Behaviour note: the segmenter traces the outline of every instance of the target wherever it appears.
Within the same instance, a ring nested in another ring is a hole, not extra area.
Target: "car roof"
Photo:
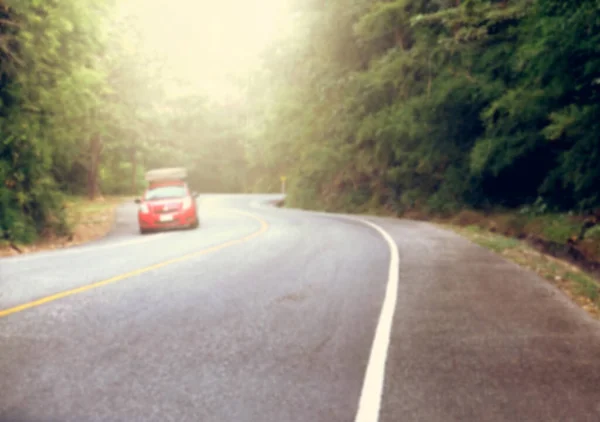
[[[152,189],[160,187],[177,186],[187,186],[185,182],[180,180],[172,180],[168,181],[166,180],[162,180],[164,181],[159,181],[151,182],[148,187],[149,190]]]

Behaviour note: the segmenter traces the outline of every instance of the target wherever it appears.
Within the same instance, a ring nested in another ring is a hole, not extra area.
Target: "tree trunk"
[[[135,147],[134,146],[131,150],[132,176],[131,174],[132,180],[131,178],[132,186],[132,194],[137,196],[137,152]]]
[[[99,194],[98,177],[101,153],[103,147],[102,142],[100,135],[96,135],[92,137],[90,144],[90,160],[88,170],[88,195],[89,199],[94,200]]]
[[[396,45],[400,47],[403,51],[406,50],[405,39],[404,33],[401,28],[396,28],[395,33],[395,41]]]

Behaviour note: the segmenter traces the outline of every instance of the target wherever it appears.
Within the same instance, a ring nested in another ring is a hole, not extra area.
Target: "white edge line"
[[[386,365],[393,322],[396,307],[399,281],[399,267],[400,263],[398,246],[388,232],[378,225],[363,218],[315,211],[300,210],[300,211],[359,222],[364,224],[376,230],[384,239],[388,245],[390,252],[390,259],[386,289],[384,298],[370,353],[366,371],[361,391],[355,422],[378,422],[379,418],[385,378]]]
[[[381,234],[389,246],[390,252],[390,261],[385,295],[372,345],[359,402],[358,410],[356,415],[355,422],[377,422],[379,418],[382,397],[385,378],[386,363],[397,299],[399,276],[399,253],[397,245],[388,232],[376,224],[366,220],[357,218],[351,218],[371,227]]]

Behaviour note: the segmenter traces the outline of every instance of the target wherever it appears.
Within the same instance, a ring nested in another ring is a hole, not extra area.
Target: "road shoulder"
[[[591,273],[574,262],[570,262],[558,256],[551,255],[536,247],[526,240],[491,231],[477,224],[465,225],[458,217],[457,221],[438,220],[434,219],[433,221],[423,220],[423,215],[418,215],[416,220],[391,217],[379,217],[362,213],[361,218],[379,218],[393,222],[402,221],[427,222],[441,228],[455,233],[495,253],[525,269],[533,271],[549,283],[557,288],[573,302],[594,318],[600,320],[600,277]],[[272,206],[285,209],[285,202],[281,199],[270,201]]]
[[[413,420],[444,421],[475,420],[593,420],[598,417],[597,397],[600,369],[595,356],[600,345],[600,324],[554,286],[536,274],[457,234],[430,223],[386,218],[365,217],[383,227],[398,244],[400,259],[398,299],[386,367],[385,391],[380,421],[397,420],[397,415],[402,414]]]
[[[463,227],[452,225],[442,225],[441,227],[451,230],[481,246],[498,254],[504,258],[538,274],[542,278],[559,289],[578,305],[596,319],[600,319],[600,285],[594,277],[580,268],[570,263],[539,251],[530,246],[526,242],[499,234],[489,232],[474,226]]]
[[[0,256],[14,256],[37,252],[53,250],[89,243],[101,239],[110,233],[114,227],[117,207],[130,198],[118,196],[109,196],[92,200],[80,197],[72,197],[66,202],[67,220],[72,229],[71,235],[62,237],[50,236],[39,239],[30,245],[18,244],[12,246],[6,243],[0,243]]]

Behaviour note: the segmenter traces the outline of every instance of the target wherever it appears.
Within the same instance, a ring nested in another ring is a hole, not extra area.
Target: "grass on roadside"
[[[78,197],[72,196],[67,198],[65,203],[67,214],[67,219],[69,226],[75,230],[81,226],[92,226],[103,225],[108,221],[112,220],[114,208],[128,198],[120,197],[106,197],[99,199],[93,201],[83,197]]]
[[[491,250],[520,265],[536,272],[541,276],[564,291],[570,298],[595,317],[600,319],[600,284],[592,277],[571,264],[544,254],[528,246],[525,242],[498,234],[492,233],[475,225],[470,225],[465,227],[443,224],[445,228],[450,229],[478,244]]]
[[[37,251],[54,249],[83,243],[98,239],[106,235],[112,227],[114,220],[114,210],[122,202],[132,198],[117,196],[109,196],[97,199],[92,201],[85,197],[69,196],[65,201],[67,223],[71,230],[71,235],[63,237],[51,236],[39,239],[33,243],[28,245],[16,244],[23,253]],[[13,255],[18,254],[15,250],[5,243],[0,243],[0,256]]]

